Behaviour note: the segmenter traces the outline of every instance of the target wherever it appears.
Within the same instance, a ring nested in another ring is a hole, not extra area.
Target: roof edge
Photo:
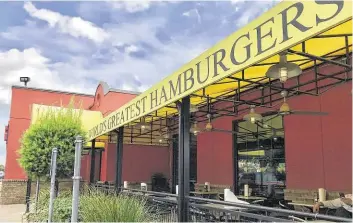
[[[112,92],[120,93],[129,94],[138,95],[142,93],[142,92],[133,91],[125,90],[116,89],[110,88],[109,91]]]
[[[47,92],[52,93],[54,93],[69,94],[81,96],[85,96],[94,97],[94,95],[93,94],[89,94],[73,92],[67,91],[55,90],[42,88],[30,87],[16,85],[12,85],[11,88],[21,89],[25,89],[39,91]]]
[[[108,84],[104,81],[100,81],[98,85],[97,86],[97,90],[100,85],[102,86],[104,95],[108,94],[110,92],[121,93],[125,94],[129,94],[138,95],[142,93],[142,92],[133,91],[127,90],[123,90],[112,88],[110,88]]]

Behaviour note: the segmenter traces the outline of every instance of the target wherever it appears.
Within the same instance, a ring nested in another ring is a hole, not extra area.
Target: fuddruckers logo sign
[[[352,18],[352,3],[349,0],[345,1],[283,1],[251,23],[236,32],[184,66],[179,70],[151,88],[108,116],[89,131],[88,136],[90,140],[126,124],[171,103],[224,78],[240,71],[251,65],[259,62],[326,30]],[[347,33],[352,31],[347,29]]]

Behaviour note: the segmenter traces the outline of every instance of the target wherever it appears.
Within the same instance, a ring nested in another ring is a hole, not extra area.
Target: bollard
[[[81,157],[81,153],[82,145],[83,141],[81,136],[77,136],[75,142],[75,155],[74,172],[74,176],[72,177],[73,181],[73,188],[72,207],[71,222],[76,222],[78,221],[78,217],[79,197],[79,186],[81,178],[80,175]]]
[[[57,163],[56,165],[57,155],[57,148],[53,148],[52,152],[51,161],[51,170],[50,174],[51,178],[50,191],[49,210],[48,217],[48,223],[51,223],[53,214],[53,205],[55,194],[55,185],[56,169]]]

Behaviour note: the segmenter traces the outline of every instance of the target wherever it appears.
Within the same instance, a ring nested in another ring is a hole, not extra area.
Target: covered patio
[[[240,183],[245,174],[239,170],[252,159],[259,169],[288,164],[288,160],[284,155],[284,146],[285,136],[284,125],[290,117],[297,115],[304,116],[305,120],[314,119],[322,123],[321,116],[331,116],[326,111],[314,110],[299,101],[293,106],[301,110],[292,110],[291,99],[301,97],[320,98],[326,92],[338,86],[347,86],[351,88],[352,16],[352,3],[348,1],[325,2],[305,1],[283,1],[258,18],[234,33],[182,67],[177,71],[107,116],[89,130],[88,139],[91,143],[91,150],[95,151],[97,142],[115,141],[117,146],[116,167],[116,176],[113,191],[120,192],[127,189],[123,187],[122,171],[124,144],[160,145],[172,148],[173,163],[170,194],[165,194],[164,201],[172,203],[178,212],[177,220],[181,222],[189,221],[196,214],[195,207],[200,206],[197,202],[212,202],[208,199],[190,196],[190,183],[198,166],[191,157],[191,142],[196,142],[196,154],[214,140],[218,140],[222,146],[223,135],[230,137],[233,144],[231,162],[227,164],[232,167],[231,191],[238,196],[242,196],[250,182]],[[239,214],[240,208],[259,209],[263,211],[274,212],[271,208],[267,207],[212,200],[216,204],[229,206],[238,207],[233,214]],[[307,213],[303,213],[304,217],[332,220],[346,220]],[[278,179],[265,181],[286,188],[285,179],[282,186]],[[261,218],[245,211],[241,216],[256,219]],[[280,213],[290,215],[300,215],[284,208]],[[261,186],[269,186],[264,184],[266,174],[260,174]],[[270,221],[277,221],[281,218],[266,218]],[[341,102],[350,105],[352,100]],[[94,170],[89,178],[94,180]],[[296,133],[292,129],[292,139]],[[260,192],[256,194],[254,190],[254,196],[260,196]],[[157,195],[162,193],[148,192]],[[289,154],[296,153],[293,149]]]

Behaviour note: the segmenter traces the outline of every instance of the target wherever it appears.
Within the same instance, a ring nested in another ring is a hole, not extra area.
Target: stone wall
[[[25,204],[26,200],[27,182],[27,180],[0,180],[0,204],[4,205],[9,204]],[[68,191],[72,190],[72,180],[67,179],[69,180],[59,180],[59,193],[64,191]],[[50,182],[46,181],[40,181],[40,191],[47,190],[49,190],[50,186]],[[32,181],[31,186],[31,198],[32,200],[35,196],[36,185],[36,181]]]
[[[24,204],[26,199],[25,200],[26,194],[26,189],[27,181],[25,180],[1,180],[0,182],[1,186],[0,195],[0,204],[4,205],[9,204]]]

